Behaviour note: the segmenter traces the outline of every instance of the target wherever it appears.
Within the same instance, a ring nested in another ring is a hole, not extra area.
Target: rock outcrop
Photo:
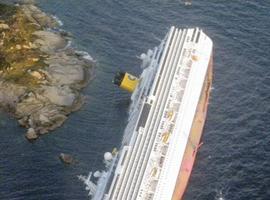
[[[38,137],[38,136],[33,128],[29,128],[25,136],[29,141],[32,141],[37,139]]]
[[[54,28],[58,26],[57,22],[50,16],[45,13],[39,9],[39,8],[34,5],[35,1],[33,0],[25,0],[21,1],[21,8],[27,18],[29,22],[34,24],[35,26],[39,27]]]
[[[9,25],[2,23],[0,25],[0,30],[8,30],[9,29]]]
[[[14,13],[7,18],[0,18],[0,108],[10,113],[18,119],[19,124],[27,128],[26,138],[31,141],[36,139],[41,135],[49,132],[61,126],[67,118],[70,113],[77,110],[82,106],[84,98],[80,92],[82,88],[86,86],[92,76],[93,61],[85,58],[92,58],[84,52],[77,51],[69,46],[69,34],[57,29],[58,25],[54,18],[41,11],[39,8],[34,5],[34,1],[29,0],[14,8]]]
[[[59,155],[59,159],[64,163],[67,164],[71,164],[75,163],[75,161],[73,157],[74,156],[72,156],[68,154],[62,153]]]

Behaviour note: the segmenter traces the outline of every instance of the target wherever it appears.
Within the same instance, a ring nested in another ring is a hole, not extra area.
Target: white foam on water
[[[154,51],[149,49],[147,53],[148,54],[142,53],[139,58],[140,59],[142,60],[141,68],[144,69],[148,66],[149,66],[150,63],[152,58],[153,52]]]
[[[88,191],[88,196],[93,200],[102,200],[105,192],[105,190],[111,174],[113,173],[113,171],[117,157],[117,153],[112,159],[111,161],[105,160],[104,161],[106,168],[107,169],[100,171],[96,171],[93,175],[93,172],[89,172],[89,175],[87,176],[79,175],[77,176],[79,180],[80,180],[86,185],[85,190]],[[97,181],[93,180],[93,179],[97,179]],[[94,178],[92,179],[92,174]]]
[[[69,40],[67,43],[67,45],[63,48],[65,49],[69,48],[72,44],[72,41]]]
[[[191,6],[192,4],[192,0],[184,0],[184,5],[187,6]]]
[[[228,188],[224,187],[220,189],[216,189],[216,193],[215,200],[226,200],[226,196],[228,192]]]
[[[88,52],[84,51],[75,51],[76,54],[80,56],[84,59],[92,62],[96,62],[93,58]]]
[[[57,16],[53,15],[52,14],[52,18],[57,22],[59,26],[63,26],[64,24],[63,23]]]
[[[223,191],[219,191],[218,195],[216,196],[216,200],[225,200],[225,198],[222,192]]]

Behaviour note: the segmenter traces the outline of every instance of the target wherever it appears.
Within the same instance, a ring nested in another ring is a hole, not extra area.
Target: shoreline
[[[60,29],[61,24],[59,24],[54,16],[45,13],[38,8],[33,0],[26,0],[14,5],[0,4],[0,8],[4,11],[0,18],[0,109],[9,113],[17,119],[20,125],[27,128],[26,138],[31,141],[36,139],[42,135],[48,133],[61,126],[68,117],[69,114],[80,109],[84,101],[84,97],[80,92],[89,82],[93,77],[94,62],[89,54],[70,47],[71,40],[68,33]]]

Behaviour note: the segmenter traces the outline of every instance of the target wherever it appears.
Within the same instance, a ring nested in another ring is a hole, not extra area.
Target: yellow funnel
[[[121,88],[127,91],[132,93],[135,89],[138,83],[139,79],[136,77],[128,73],[124,73],[120,72],[118,73],[117,73],[115,77],[113,82]]]

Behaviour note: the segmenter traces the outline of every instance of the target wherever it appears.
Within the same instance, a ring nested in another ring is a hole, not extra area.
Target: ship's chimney
[[[113,82],[114,84],[119,86],[120,88],[125,90],[131,93],[134,91],[138,83],[139,79],[136,77],[126,72],[118,72],[115,76],[113,80]]]

